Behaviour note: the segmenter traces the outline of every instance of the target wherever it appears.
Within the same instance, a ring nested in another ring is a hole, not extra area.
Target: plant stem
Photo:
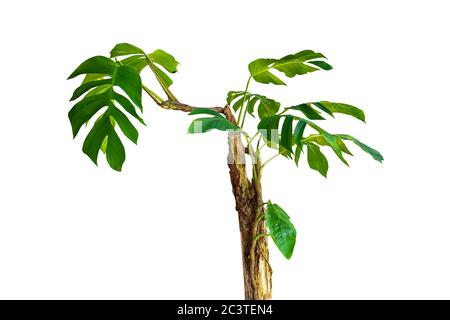
[[[278,152],[277,154],[276,154],[270,158],[265,162],[262,164],[261,169],[261,170],[271,161],[280,155]]]
[[[238,118],[238,122],[237,120],[238,125],[239,125],[242,115],[243,115],[243,119],[241,124],[240,125],[241,129],[242,128],[245,120],[245,116],[247,112],[247,110],[245,106],[245,111],[243,114],[244,109],[244,104],[246,107],[246,98],[248,90],[252,77],[250,76],[247,82],[246,87],[244,92],[243,101],[243,105],[242,105]]]
[[[163,101],[163,99],[153,91],[144,85],[143,84],[143,88],[146,92],[157,104],[161,104]]]
[[[170,90],[168,87],[166,87],[163,81],[157,73],[156,71],[155,73],[155,66],[153,62],[149,59],[147,55],[145,55],[146,60],[148,65],[154,74],[157,80],[162,88],[166,94],[169,100],[172,101],[178,102],[177,98],[174,95]]]

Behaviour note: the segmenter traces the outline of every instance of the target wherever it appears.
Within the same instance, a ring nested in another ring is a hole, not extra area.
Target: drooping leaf
[[[258,126],[258,130],[261,135],[266,142],[268,147],[276,147],[278,146],[279,138],[279,129],[278,131],[280,119],[281,118],[279,115],[275,115],[270,117],[264,118],[259,122]]]
[[[296,230],[294,226],[290,221],[290,217],[288,215],[279,205],[273,204],[269,201],[267,206],[266,215],[266,220],[269,231],[272,238],[274,242],[280,251],[287,259],[291,258],[295,246],[296,240]]]
[[[70,77],[82,74],[87,74],[83,83],[74,92],[72,100],[82,97],[80,101],[75,104],[69,112],[69,117],[72,127],[74,138],[78,133],[81,126],[91,120],[101,109],[106,108],[105,112],[96,120],[83,145],[83,151],[96,164],[99,150],[105,151],[108,163],[115,170],[120,170],[125,159],[125,152],[121,141],[114,129],[115,122],[126,136],[136,144],[138,139],[138,132],[126,115],[116,106],[119,105],[128,113],[143,123],[142,118],[137,114],[135,105],[142,110],[141,96],[142,92],[142,83],[138,72],[130,66],[123,65],[105,57],[86,60]],[[96,65],[100,60],[100,64],[109,66],[108,72],[99,76],[100,70]],[[125,92],[126,96],[121,95],[113,89],[118,86]],[[126,50],[125,46],[117,49]],[[89,72],[95,72],[91,77]],[[113,71],[110,66],[114,66]]]
[[[382,163],[384,159],[380,152],[368,146],[357,139],[349,135],[340,134],[336,135],[336,136],[344,140],[348,140],[353,142],[358,146],[364,151],[372,156],[374,160],[378,161],[378,162]]]
[[[316,145],[312,144],[307,144],[307,157],[308,163],[311,169],[318,171],[319,173],[325,177],[327,177],[328,167],[328,163],[327,159],[324,154],[320,151],[320,147]]]
[[[324,111],[333,116],[334,113],[337,113],[349,115],[354,117],[364,122],[365,122],[365,116],[364,111],[354,106],[342,103],[338,103],[326,101],[322,101],[318,102],[312,103],[313,104],[320,109]]]
[[[321,146],[329,146],[331,147],[328,141],[320,134],[313,134],[304,139],[309,142],[313,142]],[[353,155],[351,153],[342,139],[335,135],[333,136],[335,136],[340,149],[345,153],[349,155]]]
[[[297,110],[302,112],[308,119],[313,120],[322,120],[326,119],[322,117],[318,111],[312,108],[309,104],[305,103],[298,105],[286,108],[286,109],[291,110]]]
[[[284,120],[281,131],[280,143],[280,147],[279,150],[280,154],[289,158],[290,158],[293,152],[292,148],[293,142],[293,123],[294,117],[290,115],[287,115]]]
[[[298,146],[302,146],[302,140],[307,123],[305,120],[301,119],[299,119],[295,128],[294,133],[294,143]]]
[[[334,152],[342,162],[348,166],[348,162],[346,160],[343,156],[343,150],[342,150],[338,140],[339,138],[334,135],[329,133],[314,123],[310,121],[307,121],[309,126],[316,130],[316,131],[320,133],[326,141],[327,145],[331,147]]]

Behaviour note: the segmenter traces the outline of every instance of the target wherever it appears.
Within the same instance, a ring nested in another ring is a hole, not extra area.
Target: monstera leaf
[[[138,131],[126,115],[121,109],[144,124],[143,120],[136,111],[136,105],[142,112],[142,83],[138,72],[132,67],[117,63],[109,58],[101,56],[95,56],[85,61],[70,75],[69,79],[85,74],[86,76],[83,82],[74,92],[70,101],[72,101],[84,96],[80,101],[75,104],[69,112],[69,117],[72,127],[73,136],[76,137],[81,127],[93,118],[101,110],[105,110],[95,121],[83,144],[83,151],[96,165],[100,148],[105,152],[108,163],[115,170],[120,171],[125,160],[125,151],[121,140],[115,130],[116,123],[123,134],[133,142],[137,144],[138,136]],[[126,97],[113,89],[119,87],[126,95]]]
[[[302,103],[302,104],[286,108],[286,109],[290,110],[294,110],[301,111],[308,119],[313,120],[322,120],[326,119],[322,117],[320,111],[315,108],[317,108],[323,111],[333,117],[335,113],[345,114],[365,122],[365,116],[364,111],[354,106],[348,104],[340,103],[325,101],[320,101],[316,102]]]
[[[257,108],[258,115],[260,119],[261,119],[275,115],[280,109],[280,103],[274,100],[261,95],[242,91],[229,91],[227,97],[227,103],[236,111],[240,110],[241,108],[245,106],[248,113],[253,116],[255,108]]]
[[[280,59],[259,59],[255,60],[249,64],[248,69],[252,78],[258,82],[266,84],[272,83],[276,85],[285,85],[285,83],[274,74],[272,73],[273,69],[283,73],[288,77],[291,78],[297,75],[301,75],[319,70],[330,70],[333,68],[325,61],[326,57],[320,53],[317,53],[311,50],[305,50],[294,54],[288,55]]]
[[[159,67],[161,67],[170,73],[176,73],[178,64],[179,64],[172,55],[160,49],[155,50],[151,53],[147,54],[141,49],[133,45],[126,43],[120,43],[113,48],[110,53],[111,58],[129,56],[119,62],[121,63],[130,66],[137,70],[139,73],[148,65],[154,73],[156,77],[166,88],[170,87],[173,83],[172,79]]]

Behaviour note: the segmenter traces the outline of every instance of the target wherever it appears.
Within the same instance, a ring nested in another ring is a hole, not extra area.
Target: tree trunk
[[[267,241],[265,236],[256,238],[258,235],[267,233],[265,225],[260,176],[261,163],[258,160],[253,166],[253,176],[251,181],[248,179],[245,162],[245,149],[241,140],[241,134],[230,132],[228,137],[229,143],[229,147],[228,164],[233,192],[236,202],[236,208],[238,215],[240,230],[244,280],[245,299],[250,300],[266,300],[271,299],[272,291],[272,270],[269,263],[269,254]],[[235,123],[235,119],[228,107],[225,107],[224,113],[228,120]]]

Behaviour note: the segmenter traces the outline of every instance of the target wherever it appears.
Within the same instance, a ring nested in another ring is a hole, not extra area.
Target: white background
[[[325,179],[302,163],[299,169],[285,158],[272,162],[263,176],[265,198],[278,203],[290,214],[298,230],[298,242],[291,262],[284,259],[272,244],[274,299],[357,298],[450,298],[450,213],[448,201],[449,161],[449,88],[450,26],[448,1],[111,1],[3,1],[0,6],[1,51],[0,88],[1,119],[0,124],[0,298],[135,298],[139,299],[192,298],[243,298],[238,224],[226,164],[226,134],[219,132],[190,136],[185,133],[190,120],[186,114],[158,109],[146,96],[144,102],[147,127],[140,127],[139,146],[127,143],[127,159],[122,174],[110,170],[102,157],[98,168],[80,151],[84,133],[73,142],[68,118],[69,98],[80,80],[65,81],[72,70],[87,57],[107,53],[117,42],[130,42],[151,51],[159,47],[175,55],[180,64],[172,89],[183,102],[201,106],[223,106],[227,90],[242,90],[248,75],[247,63],[258,57],[278,57],[309,48],[326,54],[335,69],[288,79],[288,87],[253,85],[250,90],[273,96],[285,104],[319,100],[348,102],[366,110],[367,124],[341,116],[322,125],[332,132],[353,134],[381,151],[387,160],[381,165],[355,148],[349,169],[330,156],[329,179]]]

